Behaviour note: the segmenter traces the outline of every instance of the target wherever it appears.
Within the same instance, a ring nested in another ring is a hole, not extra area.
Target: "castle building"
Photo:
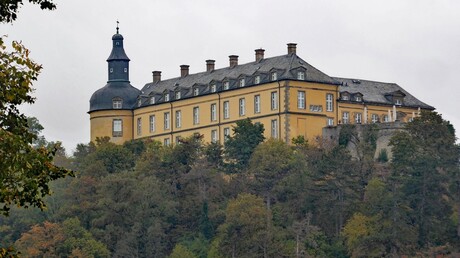
[[[388,123],[396,121],[407,122],[419,114],[420,110],[433,110],[434,108],[422,102],[395,83],[388,83],[354,79],[331,77],[310,65],[296,54],[296,44],[288,43],[286,55],[265,58],[263,49],[255,49],[255,61],[239,65],[237,55],[229,55],[229,66],[215,70],[215,60],[206,60],[206,71],[189,75],[189,65],[180,65],[180,77],[162,80],[160,71],[153,71],[153,79],[139,91],[129,83],[129,59],[124,50],[123,43],[124,37],[117,32],[112,38],[112,51],[108,59],[108,83],[94,93],[90,100],[91,142],[98,137],[109,136],[112,142],[120,144],[128,140],[150,138],[157,140],[167,145],[176,143],[182,138],[198,133],[203,135],[205,141],[223,143],[226,137],[232,134],[232,128],[238,120],[249,118],[254,122],[264,124],[266,138],[278,138],[290,143],[292,138],[302,136],[311,140],[322,134],[322,128],[345,124]]]

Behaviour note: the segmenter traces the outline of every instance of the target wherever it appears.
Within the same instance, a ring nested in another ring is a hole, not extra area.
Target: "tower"
[[[90,114],[91,134],[91,141],[95,141],[97,137],[110,137],[110,141],[116,143],[122,143],[133,138],[133,108],[140,93],[140,91],[131,85],[129,81],[129,59],[125,52],[123,44],[124,38],[120,33],[117,25],[116,32],[112,37],[112,50],[107,60],[108,66],[108,80],[106,85],[92,94],[90,101],[90,109],[88,113]]]

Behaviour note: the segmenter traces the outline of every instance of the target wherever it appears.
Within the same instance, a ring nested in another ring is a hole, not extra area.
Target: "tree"
[[[177,244],[173,250],[173,251],[169,257],[170,258],[197,258],[194,254],[187,249],[187,248],[180,244]]]
[[[32,145],[37,136],[28,130],[27,118],[19,112],[18,105],[34,103],[34,98],[30,95],[33,90],[32,86],[42,67],[29,58],[29,51],[21,43],[12,42],[13,52],[6,51],[3,38],[0,38],[0,84],[3,88],[0,92],[0,161],[0,177],[1,181],[0,192],[1,213],[7,215],[12,203],[23,207],[35,206],[42,209],[46,206],[42,198],[51,193],[48,185],[50,181],[69,175],[70,171],[58,167],[53,164],[53,157],[57,149],[49,150],[43,147],[35,149]]]
[[[9,23],[14,21],[17,17],[17,13],[20,6],[23,5],[23,0],[5,0],[0,2],[0,22],[4,23],[5,22]],[[53,2],[53,0],[28,0],[30,3],[35,4],[40,4],[40,8],[43,10],[47,9],[48,10],[52,10],[56,8],[56,6]]]
[[[226,156],[230,162],[230,171],[240,171],[248,165],[251,156],[255,148],[259,143],[263,142],[265,138],[263,134],[264,130],[263,124],[259,123],[253,124],[249,118],[242,120],[236,122],[236,126],[233,129],[234,135],[228,138],[225,144],[225,152]]]

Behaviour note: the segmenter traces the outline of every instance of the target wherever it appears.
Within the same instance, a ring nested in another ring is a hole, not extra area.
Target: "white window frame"
[[[210,108],[211,112],[211,121],[217,121],[217,105],[216,103],[212,103]]]
[[[181,98],[181,92],[180,91],[176,91],[175,94],[175,99],[177,100]]]
[[[230,88],[230,84],[229,81],[225,81],[224,83],[223,81],[223,88],[224,90],[228,90]]]
[[[150,98],[149,103],[151,104],[155,104],[155,97],[153,96],[151,97]]]
[[[376,114],[371,114],[371,119],[372,123],[377,123],[379,120],[379,116]]]
[[[302,71],[298,71],[297,74],[297,79],[300,80],[305,80],[305,72]]]
[[[217,91],[217,87],[216,84],[212,84],[211,87],[211,92],[214,93]]]
[[[349,112],[345,111],[343,112],[342,113],[342,123],[344,124],[348,124],[349,122]]]
[[[260,84],[260,77],[258,74],[256,77],[255,75],[254,84]]]
[[[326,93],[326,111],[328,112],[332,112],[333,110],[333,94],[328,93],[327,95]]]
[[[271,75],[271,81],[276,81],[277,79],[277,72],[272,72]]]
[[[348,102],[349,98],[349,95],[347,94],[343,94],[341,98],[343,99],[341,100],[347,100]]]
[[[272,92],[271,93],[271,110],[277,110],[278,108],[278,92],[276,91]]]
[[[139,118],[137,118],[137,134],[138,136],[142,135],[142,120],[139,116]]]
[[[355,97],[355,101],[357,102],[361,102],[362,101],[362,97],[358,95],[356,96]]]
[[[194,96],[198,96],[199,94],[199,89],[200,88],[196,87],[193,89],[193,94]]]
[[[362,124],[362,113],[355,113],[355,123],[358,124]]]
[[[229,101],[224,101],[223,104],[223,115],[224,119],[228,119],[230,118],[230,114],[229,111],[230,113]]]
[[[165,138],[164,141],[164,146],[170,146],[170,138],[168,137],[169,138]]]
[[[169,93],[165,93],[167,94],[164,94],[164,101],[166,102],[170,100],[169,95]]]
[[[332,118],[328,117],[327,120],[327,126],[334,126],[334,118]]]
[[[122,108],[123,100],[120,98],[114,98],[112,101],[112,105],[113,109],[120,109]]]
[[[142,99],[139,99],[138,102],[138,106],[141,106],[142,104]]]
[[[164,115],[164,130],[170,130],[170,112],[165,112]]]
[[[278,138],[278,120],[276,119],[272,120],[271,121],[271,137],[274,138]]]
[[[395,105],[400,105],[398,106],[402,105],[402,103],[401,99],[397,98],[395,100]]]
[[[239,80],[239,85],[240,87],[244,87],[245,85],[245,80],[246,79],[242,78]]]
[[[176,128],[181,128],[181,123],[182,119],[181,110],[176,110],[175,113],[175,124]]]
[[[194,125],[198,125],[199,123],[199,107],[194,107],[193,110],[193,123]]]
[[[306,109],[306,95],[305,91],[298,91],[297,98],[297,103],[298,105],[297,104],[298,109]]]
[[[383,121],[386,123],[390,122],[389,116],[388,115],[384,115],[383,117]]]
[[[122,119],[113,119],[112,124],[112,136],[115,137],[122,137],[123,135],[123,123]]]
[[[255,95],[254,98],[254,113],[256,114],[261,112],[261,108],[260,95]]]
[[[225,127],[223,131],[224,137],[224,139],[227,140],[230,136],[230,129],[231,128],[227,127],[226,128]]]
[[[151,133],[155,132],[156,127],[155,123],[156,123],[155,119],[155,115],[150,115],[149,118],[149,130]]]
[[[240,98],[239,101],[239,116],[245,116],[245,98]]]
[[[212,130],[211,133],[211,141],[212,143],[216,143],[218,141],[218,137],[217,130]]]

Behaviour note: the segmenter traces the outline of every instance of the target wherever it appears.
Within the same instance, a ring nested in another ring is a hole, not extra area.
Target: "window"
[[[120,98],[114,98],[112,102],[113,102],[113,109],[121,109],[122,107],[122,99]]]
[[[255,95],[254,98],[254,113],[260,113],[260,95]]]
[[[230,81],[225,81],[223,84],[223,88],[224,90],[228,90],[230,85],[229,82]]]
[[[151,133],[155,132],[155,115],[150,115],[149,120],[149,129]]]
[[[155,104],[155,97],[154,96],[150,97],[150,101],[149,99],[150,104]]]
[[[215,103],[214,103],[212,104],[211,105],[211,121],[216,121],[217,119],[217,107]]]
[[[175,113],[176,128],[181,128],[181,111],[179,110],[178,109]]]
[[[371,118],[372,123],[377,123],[379,120],[379,116],[377,114],[373,114],[372,113]]]
[[[245,80],[243,77],[241,80],[240,78],[239,85],[240,87],[244,87],[245,85]]]
[[[347,94],[343,94],[342,96],[342,100],[349,100],[349,95]]]
[[[224,119],[228,119],[229,117],[229,101],[224,101],[223,104],[223,111]]]
[[[109,69],[110,73],[113,73],[113,68],[111,68]]]
[[[113,122],[113,137],[122,137],[123,133],[122,132],[122,120],[120,119],[114,119]]]
[[[389,116],[388,115],[384,115],[383,117],[383,121],[386,123],[391,122],[389,120]]]
[[[300,80],[305,80],[305,73],[303,71],[299,71],[297,74],[297,79]]]
[[[169,146],[170,144],[170,138],[165,138],[164,141],[164,146]]]
[[[170,128],[170,114],[169,112],[165,112],[164,115],[164,128],[165,130],[169,130]]]
[[[199,107],[194,107],[193,110],[193,124],[195,125],[199,124]]]
[[[212,130],[211,133],[211,142],[216,143],[218,139],[217,130]]]
[[[274,138],[278,138],[278,123],[276,118],[275,120],[271,120],[271,137]]]
[[[342,115],[342,120],[343,124],[348,124],[349,122],[349,112],[343,112]]]
[[[402,105],[402,103],[401,99],[395,99],[395,105]]]
[[[310,105],[310,111],[313,112],[321,112],[323,111],[322,106],[323,105]]]
[[[217,91],[217,88],[215,84],[214,84],[212,85],[211,86],[211,92],[213,93]]]
[[[355,101],[360,102],[362,101],[362,97],[360,95],[356,95],[358,96],[355,96]]]
[[[176,136],[175,141],[176,145],[181,144],[182,137],[180,136]]]
[[[272,81],[276,81],[277,79],[277,73],[276,72],[272,72],[271,75],[271,79]]]
[[[243,98],[239,99],[239,114],[240,116],[244,116],[245,114],[245,100],[246,99]]]
[[[271,110],[277,110],[278,108],[278,99],[277,92],[271,92]]]
[[[305,97],[305,91],[298,91],[298,100],[297,98],[298,109],[304,109],[306,108]]]
[[[362,114],[360,113],[355,113],[355,123],[357,124],[361,124],[362,122]]]
[[[196,87],[193,89],[193,94],[194,96],[198,96],[199,94],[199,89],[200,88]]]
[[[330,112],[333,111],[333,94],[326,94],[326,111]]]
[[[137,118],[137,134],[139,137],[142,133],[142,123],[141,118]]]
[[[223,133],[224,131],[224,137],[226,141],[230,136],[230,128],[226,127],[228,128],[224,128]]]
[[[165,102],[169,101],[169,93],[166,93],[164,96],[164,100]]]
[[[334,119],[332,118],[327,118],[327,126],[334,126]]]
[[[117,47],[119,44],[119,42],[116,42]]]
[[[124,67],[124,71],[126,74],[128,69],[126,67],[125,69]]]
[[[177,100],[181,98],[181,93],[182,92],[178,91],[176,92],[175,93],[175,99]]]
[[[259,84],[260,82],[260,77],[261,76],[257,75],[254,80],[255,85],[256,84]]]
[[[138,102],[138,106],[141,106],[142,104],[142,99],[139,99]]]

